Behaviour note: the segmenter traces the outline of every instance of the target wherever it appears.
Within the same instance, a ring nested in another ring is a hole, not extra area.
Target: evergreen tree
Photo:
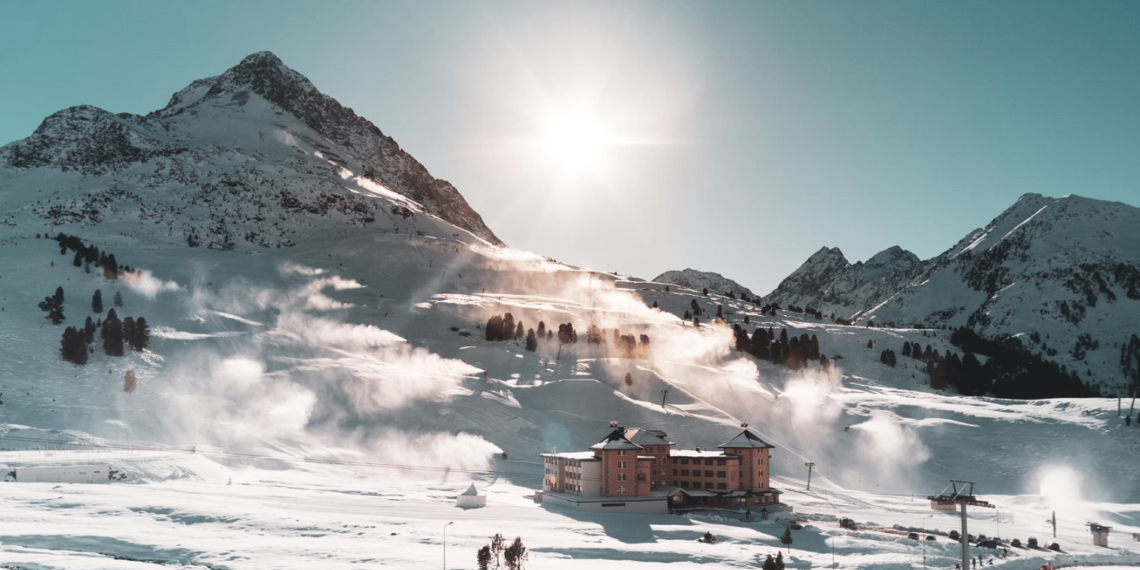
[[[785,563],[782,556],[782,552],[778,552],[776,557],[775,564],[776,570],[785,570]],[[787,540],[786,544],[792,544],[790,530],[786,530]]]
[[[658,305],[658,303],[655,299],[652,306],[652,308],[659,308]]]
[[[717,308],[716,317],[721,318],[723,318],[723,306],[718,304]]]
[[[560,344],[572,344],[577,343],[577,334],[573,328],[572,323],[559,324],[558,338]]]
[[[546,336],[546,340],[551,341],[553,340],[553,331],[551,330],[547,330]]]
[[[763,570],[777,570],[773,557],[769,554],[766,558],[763,564]]]
[[[703,296],[708,296],[708,289],[706,288],[704,288],[702,292]]]
[[[867,345],[867,349],[873,349],[873,342],[872,340],[868,340]]]
[[[540,339],[544,339],[546,335],[546,328],[544,322],[540,321],[537,328],[537,337]]]
[[[508,570],[523,570],[524,564],[528,558],[527,549],[523,544],[520,537],[516,537],[512,544],[503,550],[504,561]]]
[[[64,302],[64,292],[61,286],[57,287],[56,291],[53,297],[54,304],[61,306]]]
[[[114,306],[119,308],[123,308],[123,302],[121,292],[116,292],[113,299]],[[111,258],[111,263],[113,263],[114,256],[113,255],[109,257]]]
[[[793,541],[790,528],[786,528],[784,533],[780,538],[781,543],[785,545],[792,545]],[[782,556],[778,555],[781,553],[778,553],[777,560],[782,560]],[[777,563],[777,568],[779,567],[779,563]]]
[[[523,323],[519,320],[515,329],[514,334],[514,339],[522,339],[524,336],[524,327]]]
[[[515,322],[512,313],[506,313],[503,317],[501,328],[502,333],[499,340],[513,340],[515,331]]]
[[[86,319],[83,331],[86,343],[90,344],[94,338],[94,334],[96,330],[96,326],[89,315]]]
[[[909,342],[909,341],[905,342],[902,351],[902,355],[906,357],[910,357],[911,355],[911,346]]]
[[[149,347],[150,334],[148,325],[144,317],[139,317],[135,323],[135,335],[130,343],[133,350],[141,352]]]
[[[748,315],[745,315],[743,321],[745,324],[749,324],[750,320]]]
[[[61,343],[61,355],[63,359],[77,365],[83,365],[87,363],[88,353],[86,337],[82,331],[78,330],[73,327],[69,326],[63,332]]]
[[[495,315],[490,317],[485,328],[485,336],[487,341],[496,341],[503,340],[502,330],[503,324],[503,316]]]
[[[535,352],[537,348],[537,338],[534,329],[529,329],[527,333],[526,339],[526,343],[525,347],[527,351]]]
[[[490,565],[492,561],[492,556],[490,550],[490,546],[486,545],[477,551],[477,566],[478,570],[490,570]]]
[[[92,311],[97,314],[101,314],[103,311],[103,305],[101,291],[97,289],[93,294],[92,299]]]
[[[591,324],[587,329],[586,335],[588,344],[603,344],[605,341],[605,336],[602,330],[595,325]]]
[[[757,328],[752,337],[750,342],[751,352],[756,358],[766,360],[770,358],[770,352],[769,345],[770,341],[764,328]]]
[[[103,323],[101,336],[103,341],[103,347],[106,354],[110,356],[123,356],[123,340],[122,323],[117,317],[112,309],[108,314],[108,318]]]
[[[50,309],[48,314],[46,318],[50,320],[53,325],[57,325],[61,323],[65,318],[62,309],[62,304],[53,304]]]
[[[75,267],[81,267],[83,263],[83,258],[80,252],[76,252],[72,262]]]

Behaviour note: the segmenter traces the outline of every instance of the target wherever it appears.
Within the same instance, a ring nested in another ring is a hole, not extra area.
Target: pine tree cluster
[[[795,371],[806,367],[809,361],[823,361],[817,336],[804,334],[789,337],[786,329],[782,329],[778,339],[772,328],[757,327],[750,339],[745,330],[737,324],[733,326],[735,350],[747,352],[759,359],[782,365]]]

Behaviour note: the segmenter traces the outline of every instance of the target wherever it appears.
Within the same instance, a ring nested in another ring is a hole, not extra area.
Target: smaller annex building
[[[543,489],[535,501],[583,510],[659,513],[688,508],[755,509],[762,513],[790,509],[779,502],[780,491],[769,486],[770,449],[775,449],[744,424],[743,430],[718,447],[719,451],[678,450],[663,431],[639,428],[625,428],[611,421],[611,431],[588,451],[542,454],[544,466]]]
[[[471,483],[467,490],[457,496],[457,501],[456,506],[462,508],[480,508],[486,506],[486,496],[479,493],[474,483]]]
[[[66,466],[17,468],[7,471],[5,480],[11,482],[38,482],[61,483],[105,483],[124,478],[109,466],[105,465],[70,465]]]

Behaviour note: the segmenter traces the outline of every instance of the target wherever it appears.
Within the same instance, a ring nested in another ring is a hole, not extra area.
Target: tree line
[[[751,336],[738,324],[733,324],[734,350],[747,353],[757,358],[781,365],[793,370],[805,369],[809,361],[817,361],[826,369],[830,368],[830,363],[825,355],[820,354],[818,337],[814,335],[789,336],[786,328],[782,328],[778,337],[772,328],[758,327]]]
[[[943,355],[928,345],[924,348],[918,343],[904,342],[901,355],[923,362],[932,388],[939,390],[953,388],[963,395],[976,396],[991,394],[999,398],[1020,399],[1034,399],[1068,397],[1100,397],[1099,387],[1081,381],[1075,370],[1070,371],[1063,365],[1044,360],[1025,349],[1018,337],[984,338],[968,327],[962,327],[951,332],[950,343],[964,351],[961,357],[952,350]],[[987,357],[986,363],[982,364],[975,354]]]

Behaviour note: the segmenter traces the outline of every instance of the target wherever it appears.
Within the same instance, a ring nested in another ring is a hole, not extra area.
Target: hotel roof
[[[765,442],[754,432],[746,428],[739,434],[727,442],[717,447],[724,449],[727,448],[774,448],[774,446]]]

